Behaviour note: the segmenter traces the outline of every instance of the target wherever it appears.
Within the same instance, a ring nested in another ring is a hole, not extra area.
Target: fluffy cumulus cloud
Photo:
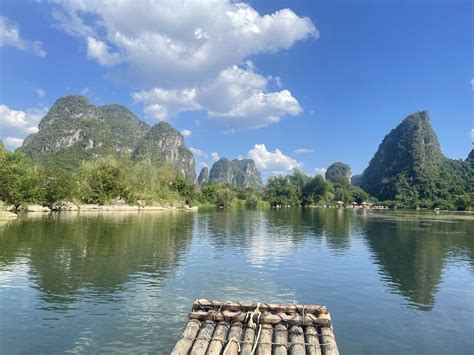
[[[207,159],[208,158],[208,154],[200,149],[192,147],[189,148],[193,154],[195,158]]]
[[[38,123],[48,110],[45,108],[34,108],[24,111],[12,109],[5,105],[0,104],[0,139],[4,141],[8,147],[13,149],[20,145],[21,145],[23,138],[32,133],[36,133]]]
[[[257,128],[264,127],[277,122],[285,115],[298,115],[302,110],[298,102],[287,89],[277,92],[267,92],[266,89],[269,79],[255,72],[252,66],[241,68],[237,66],[233,66],[224,70],[211,82],[198,87],[181,90],[168,90],[157,88],[147,91],[136,92],[132,94],[133,99],[145,105],[144,111],[147,117],[159,120],[166,120],[180,112],[202,109],[206,111],[209,117],[217,121],[220,126],[226,130],[232,130],[238,128]]]
[[[140,102],[144,104],[144,111],[147,118],[161,121],[165,121],[181,112],[199,109],[200,107],[196,99],[197,94],[195,89],[171,90],[167,90],[159,88],[157,88],[147,91],[136,92],[131,95],[136,102]]]
[[[45,57],[46,53],[44,50],[40,41],[33,41],[27,40],[21,37],[20,32],[19,26],[9,20],[5,17],[0,16],[0,46],[11,46],[15,47],[20,50],[33,53],[34,54],[41,57]]]
[[[89,36],[87,39],[87,54],[88,58],[96,60],[103,66],[113,66],[120,63],[121,59],[119,53],[111,53],[106,43],[102,41],[98,40],[93,37]]]
[[[277,122],[285,115],[297,115],[303,110],[289,90],[281,88],[282,80],[278,77],[265,77],[255,72],[253,65],[242,66],[250,56],[286,50],[299,41],[319,36],[317,29],[309,18],[299,16],[289,9],[283,9],[270,14],[261,15],[248,4],[224,0],[210,2],[194,0],[188,1],[148,1],[116,0],[106,1],[83,0],[79,1],[60,1],[54,14],[58,26],[66,32],[83,40],[87,49],[87,56],[103,66],[111,67],[120,63],[121,77],[133,80],[147,90],[133,92],[134,101],[143,103],[146,117],[157,120],[168,120],[183,111],[203,110],[229,131],[235,128],[262,127]],[[269,80],[276,81],[279,91],[271,92],[268,87]],[[176,13],[181,18],[176,22]]]
[[[273,152],[268,150],[264,144],[255,144],[254,148],[250,149],[247,155],[249,159],[253,159],[255,162],[258,169],[264,173],[269,175],[284,174],[291,173],[295,169],[301,169],[304,164],[282,153],[281,150],[277,149]]]

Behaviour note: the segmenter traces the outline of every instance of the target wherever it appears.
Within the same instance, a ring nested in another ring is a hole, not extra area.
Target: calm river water
[[[31,353],[168,353],[180,335],[192,302],[197,298],[317,304],[327,305],[332,315],[338,345],[343,354],[473,354],[474,347],[474,219],[463,215],[315,209],[285,209],[261,211],[211,211],[167,213],[70,213],[26,218],[0,225],[0,354]]]

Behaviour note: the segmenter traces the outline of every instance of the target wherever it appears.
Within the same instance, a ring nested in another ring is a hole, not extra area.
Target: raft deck
[[[222,354],[227,355],[242,354],[247,355],[256,354],[261,355],[265,354],[332,355],[339,354],[333,331],[330,314],[325,306],[288,304],[271,304],[263,303],[210,301],[201,299],[194,302],[185,329],[172,351],[171,355],[213,355]]]

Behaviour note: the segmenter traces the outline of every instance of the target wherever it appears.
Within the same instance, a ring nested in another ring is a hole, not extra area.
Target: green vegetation
[[[325,174],[325,178],[329,181],[335,183],[350,184],[351,180],[351,169],[349,165],[341,162],[335,162],[329,166]]]
[[[299,170],[295,170],[292,175],[284,176],[270,177],[263,193],[264,197],[271,206],[294,206],[334,205],[339,201],[348,204],[355,202],[360,203],[365,202],[376,202],[376,200],[368,195],[365,191],[358,187],[349,185],[345,180],[334,184],[329,181],[324,179],[320,174],[313,177],[308,176]]]
[[[20,153],[10,153],[0,145],[0,201],[4,201],[8,205],[13,205],[17,208],[22,205],[33,204],[39,204],[51,207],[57,202],[69,200],[78,203],[103,204],[113,204],[119,201],[133,204],[152,205],[156,204],[167,205],[210,205],[225,208],[236,206],[246,206],[250,208],[265,206],[260,192],[252,188],[240,188],[225,184],[205,184],[200,190],[195,183],[189,181],[183,174],[174,167],[168,164],[156,165],[141,161],[137,162],[125,157],[119,159],[113,156],[107,156],[83,161],[76,170],[69,170],[30,163],[28,159]]]
[[[136,162],[145,161],[161,166],[168,164],[185,174],[189,180],[194,181],[195,175],[194,158],[191,151],[186,148],[183,136],[169,124],[162,122],[152,127],[142,121],[126,108],[120,105],[114,105],[94,106],[84,97],[77,95],[70,95],[57,100],[49,111],[41,120],[38,132],[27,137],[22,145],[17,151],[23,153],[34,163],[50,166],[72,171],[78,169],[83,161],[102,157],[113,156],[118,159],[125,157]]]
[[[464,161],[445,158],[441,151],[438,139],[431,125],[428,112],[422,111],[410,115],[384,138],[368,167],[361,176],[352,181],[371,194],[390,206],[395,206],[403,208],[436,208],[454,210],[472,210],[474,199],[474,170],[471,158]]]

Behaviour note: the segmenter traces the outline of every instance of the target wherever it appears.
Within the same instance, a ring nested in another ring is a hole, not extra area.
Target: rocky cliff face
[[[132,156],[134,160],[146,161],[159,164],[165,162],[169,163],[175,167],[185,175],[190,180],[194,182],[196,178],[194,157],[191,151],[185,146],[184,139],[180,132],[175,129],[168,123],[161,122],[151,128],[139,143],[134,151]]]
[[[186,147],[182,135],[167,123],[161,123],[151,127],[142,121],[126,108],[120,105],[106,105],[97,107],[93,105],[84,97],[77,95],[72,95],[58,99],[40,123],[38,132],[27,137],[19,150],[37,162],[59,166],[69,169],[75,168],[84,160],[109,154],[120,156],[126,155],[138,160],[147,160],[158,163],[163,162],[171,164],[193,181],[195,180],[194,159],[192,154]]]
[[[325,174],[325,178],[330,181],[334,183],[343,183],[350,184],[351,182],[351,169],[349,165],[341,162],[335,162],[329,166]]]
[[[200,186],[209,182],[209,170],[207,167],[203,167],[201,170],[197,181]]]
[[[103,118],[99,109],[88,102],[86,98],[76,95],[72,95],[57,100],[53,106],[40,122],[38,132],[27,137],[22,146],[17,150],[24,153],[35,161],[70,168],[77,167],[82,160],[102,155],[114,153],[113,133],[111,129]]]
[[[399,179],[401,174],[408,179],[415,179],[422,175],[430,175],[430,171],[436,171],[445,159],[441,151],[438,139],[431,126],[429,115],[428,111],[419,111],[407,117],[384,138],[377,151],[360,178],[360,186],[365,190],[371,194],[382,200],[390,199],[394,199],[396,194],[396,184]]]
[[[235,159],[231,161],[226,158],[221,158],[213,164],[209,174],[209,182],[214,183],[224,184],[226,183],[238,187],[252,187],[258,189],[262,188],[263,186],[261,175],[252,159],[240,159],[242,160]]]

